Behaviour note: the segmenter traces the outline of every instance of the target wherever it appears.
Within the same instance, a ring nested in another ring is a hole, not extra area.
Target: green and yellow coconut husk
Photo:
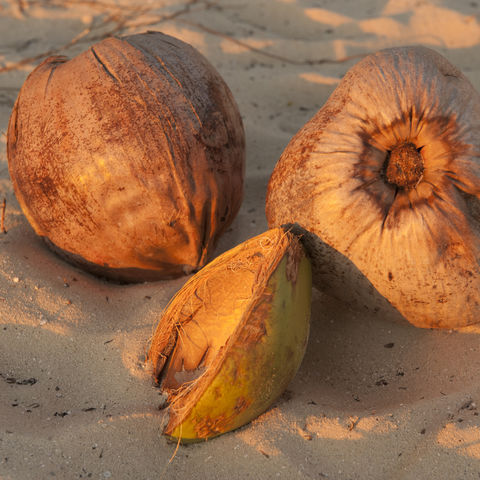
[[[268,409],[285,389],[299,367],[304,355],[308,337],[311,299],[311,266],[300,243],[294,235],[277,227],[243,243],[215,259],[189,280],[170,302],[154,334],[148,354],[153,365],[155,378],[168,395],[169,421],[163,433],[173,438],[185,442],[211,438],[244,425]]]

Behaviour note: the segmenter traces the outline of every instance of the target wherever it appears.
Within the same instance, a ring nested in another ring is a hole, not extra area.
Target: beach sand
[[[359,310],[321,292],[314,291],[310,339],[305,359],[287,391],[267,412],[245,427],[207,442],[177,448],[162,435],[166,412],[158,408],[164,401],[144,364],[146,346],[164,306],[188,278],[138,285],[115,285],[81,272],[56,257],[33,232],[16,201],[8,172],[6,153],[6,129],[13,104],[26,75],[49,53],[73,56],[105,36],[156,30],[174,35],[196,47],[213,63],[231,88],[243,116],[247,138],[246,194],[240,213],[218,246],[219,253],[267,229],[264,211],[266,184],[279,156],[293,134],[321,107],[346,71],[363,56],[385,47],[421,43],[448,57],[480,90],[480,2],[436,0],[268,0],[176,1],[0,0],[0,200],[6,198],[5,234],[0,234],[0,479],[7,480],[76,479],[298,479],[480,479],[480,376],[480,326],[450,331],[422,330],[366,309]]]

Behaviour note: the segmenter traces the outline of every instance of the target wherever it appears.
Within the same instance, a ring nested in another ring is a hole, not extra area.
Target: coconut
[[[174,277],[196,270],[208,261],[219,237],[232,222],[240,207],[243,194],[245,143],[242,121],[232,94],[214,67],[196,49],[181,41],[157,31],[120,38],[106,38],[71,60],[64,57],[49,57],[30,74],[22,87],[12,111],[8,131],[7,151],[10,175],[17,198],[25,215],[37,234],[66,259],[91,272],[120,281],[142,281]]]
[[[243,243],[221,255],[193,276],[169,303],[155,331],[147,357],[153,366],[154,377],[168,397],[169,420],[164,432],[168,436],[186,442],[211,438],[242,426],[264,412],[285,389],[295,374],[303,358],[308,338],[311,295],[311,266],[299,241],[293,234],[277,227]]]
[[[292,139],[281,156],[269,181],[266,209],[269,227],[294,223],[303,237],[312,259],[315,286],[347,300],[356,298],[359,304],[374,309],[392,307],[411,323],[420,327],[448,328],[465,326],[480,321],[480,161],[480,96],[466,77],[438,53],[423,47],[400,47],[380,51],[363,59],[348,72],[322,108]]]

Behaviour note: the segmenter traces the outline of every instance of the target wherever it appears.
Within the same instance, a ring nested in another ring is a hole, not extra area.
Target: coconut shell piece
[[[249,240],[218,257],[189,280],[168,305],[154,334],[147,357],[153,365],[155,379],[168,395],[169,421],[163,433],[173,438],[188,442],[211,438],[242,426],[264,412],[285,389],[299,367],[304,355],[308,338],[311,296],[311,267],[299,240],[292,234],[278,227]]]
[[[362,302],[379,293],[412,324],[421,327],[452,328],[471,324],[480,321],[480,97],[466,77],[438,53],[424,47],[405,47],[384,50],[364,58],[348,72],[322,108],[293,138],[279,159],[269,182],[266,209],[269,227],[294,224],[304,238],[313,263],[315,285],[322,289],[334,286],[338,296],[355,296],[361,282],[368,287],[359,297]]]
[[[242,120],[232,94],[214,67],[195,49],[182,41],[158,32],[150,32],[143,34],[105,39],[74,58],[49,57],[28,76],[15,103],[9,123],[7,149],[10,175],[17,198],[25,215],[36,232],[58,253],[73,263],[96,274],[120,281],[142,281],[173,277],[194,271],[207,262],[220,235],[233,221],[242,201],[245,159],[245,141]]]

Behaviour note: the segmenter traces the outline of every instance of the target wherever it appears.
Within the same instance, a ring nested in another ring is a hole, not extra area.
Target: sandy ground
[[[129,479],[305,479],[480,479],[480,379],[479,327],[447,332],[421,330],[368,311],[359,311],[317,291],[314,295],[310,342],[301,369],[281,399],[267,412],[247,426],[209,442],[179,448],[171,461],[176,447],[162,436],[164,413],[157,408],[162,400],[143,365],[145,346],[164,306],[187,279],[128,286],[111,285],[74,269],[49,252],[31,230],[15,199],[7,168],[5,132],[13,103],[24,79],[45,55],[56,53],[73,56],[105,36],[156,29],[172,34],[194,45],[216,66],[234,93],[243,116],[247,135],[247,176],[245,200],[236,221],[220,243],[219,252],[265,230],[264,201],[267,182],[278,157],[294,133],[320,108],[346,71],[363,55],[393,45],[422,44],[436,49],[462,70],[480,90],[480,2],[436,0],[269,0],[176,1],[0,0],[0,199],[6,197],[6,233],[0,235],[0,479],[9,480],[60,478]]]

